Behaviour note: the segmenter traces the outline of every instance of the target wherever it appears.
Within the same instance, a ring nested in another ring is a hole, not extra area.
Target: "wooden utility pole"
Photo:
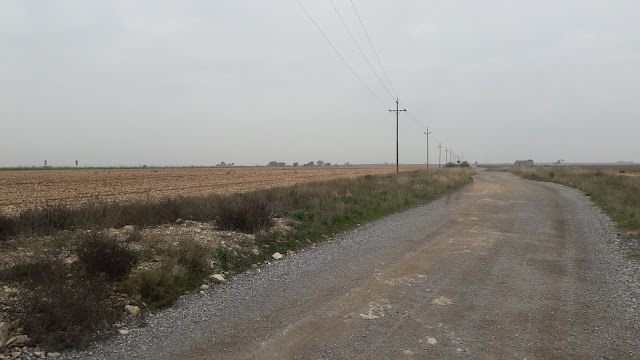
[[[428,169],[429,167],[429,136],[431,133],[427,126],[427,131],[423,133],[426,134],[427,140],[426,146],[427,146],[426,153],[426,157],[427,163],[426,161],[427,167]]]
[[[399,145],[398,136],[399,112],[404,111],[406,112],[406,109],[399,109],[399,99],[396,99],[396,108],[395,110],[391,109],[388,111],[397,113],[396,114],[396,171],[398,174],[399,170]]]
[[[441,165],[441,147],[442,147],[440,143],[438,147],[439,149],[439,159],[438,166],[440,169]]]

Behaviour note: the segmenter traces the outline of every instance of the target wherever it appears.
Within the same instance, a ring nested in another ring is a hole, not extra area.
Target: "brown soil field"
[[[206,195],[213,193],[223,194],[290,185],[297,183],[345,178],[352,178],[372,174],[385,174],[395,172],[395,167],[374,167],[306,168],[207,168],[185,169],[115,169],[93,170],[46,170],[0,171],[0,214],[16,214],[25,209],[39,207],[46,204],[64,203],[74,205],[96,200],[122,202],[170,197]],[[401,167],[401,171],[415,170],[421,167]]]

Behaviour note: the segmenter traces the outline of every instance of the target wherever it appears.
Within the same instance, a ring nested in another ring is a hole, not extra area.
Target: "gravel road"
[[[180,301],[178,305],[151,318],[149,326],[94,347],[85,352],[64,354],[63,358],[100,359],[344,359],[446,358],[501,359],[636,359],[640,358],[639,268],[620,253],[614,225],[592,202],[578,191],[559,185],[522,180],[510,174],[481,171],[467,189],[425,206],[406,211],[360,227],[318,247],[262,267],[261,272],[236,276],[231,281]]]

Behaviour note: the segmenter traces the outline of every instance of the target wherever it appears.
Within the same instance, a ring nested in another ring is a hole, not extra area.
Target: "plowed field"
[[[203,169],[118,169],[96,170],[46,170],[0,171],[0,214],[15,214],[22,210],[56,203],[79,204],[93,200],[100,200],[124,202],[145,199],[180,196],[203,195],[214,193],[224,193],[243,192],[304,182],[357,177],[369,174],[385,174],[395,172],[395,167],[351,167],[347,168],[265,168]],[[404,167],[402,171],[413,170],[418,167]]]

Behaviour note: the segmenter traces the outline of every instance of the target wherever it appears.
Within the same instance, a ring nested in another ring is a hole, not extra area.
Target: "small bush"
[[[140,304],[144,303],[151,309],[163,308],[172,305],[177,298],[181,296],[184,292],[198,287],[209,273],[209,264],[211,253],[200,245],[191,241],[182,241],[176,245],[164,250],[165,256],[161,266],[157,268],[145,270],[132,276],[120,285],[120,290],[136,299]]]
[[[77,251],[79,261],[84,267],[87,273],[94,276],[100,273],[104,273],[110,280],[123,279],[139,262],[139,258],[138,253],[121,243],[116,239],[105,235],[101,233],[93,233],[82,239]]]
[[[171,251],[175,253],[178,264],[187,267],[193,271],[203,271],[209,268],[209,263],[210,255],[209,251],[202,246],[192,241],[182,241]]]
[[[117,318],[118,314],[117,308],[109,298],[106,283],[101,279],[88,279],[69,265],[57,258],[43,256],[29,262],[16,265],[2,272],[3,279],[22,284],[17,303],[9,305],[10,317],[19,320],[26,333],[42,347],[49,350],[58,350],[74,347],[82,347],[94,338],[95,331],[103,328],[105,324]]]
[[[43,255],[39,257],[26,262],[19,263],[0,271],[0,279],[9,282],[14,283],[43,284],[56,279],[66,277],[70,271],[64,262],[59,259]]]
[[[56,232],[54,231],[69,229],[75,225],[74,218],[74,211],[66,204],[48,204],[39,209],[29,209],[24,211],[19,215],[18,220],[22,228],[26,230],[27,229],[35,233],[42,234],[50,234]]]
[[[166,307],[172,305],[177,298],[182,295],[186,288],[182,282],[185,270],[178,267],[171,269],[167,266],[158,268],[145,270],[131,277],[120,285],[120,290],[132,296],[152,309],[156,309]]]
[[[5,240],[10,237],[17,235],[19,230],[17,221],[13,218],[5,215],[0,215],[0,241]]]
[[[117,318],[119,314],[114,304],[109,301],[104,283],[96,280],[89,281],[77,278],[67,279],[63,277],[50,277],[49,281],[38,284],[20,292],[19,301],[22,305],[24,312],[18,316],[26,333],[41,346],[50,350],[59,350],[74,347],[82,347],[95,337],[95,332]]]
[[[271,227],[273,225],[273,221],[269,207],[264,201],[255,196],[241,194],[220,199],[216,205],[217,214],[216,219],[217,226],[226,230],[234,230],[248,232],[254,232]]]

